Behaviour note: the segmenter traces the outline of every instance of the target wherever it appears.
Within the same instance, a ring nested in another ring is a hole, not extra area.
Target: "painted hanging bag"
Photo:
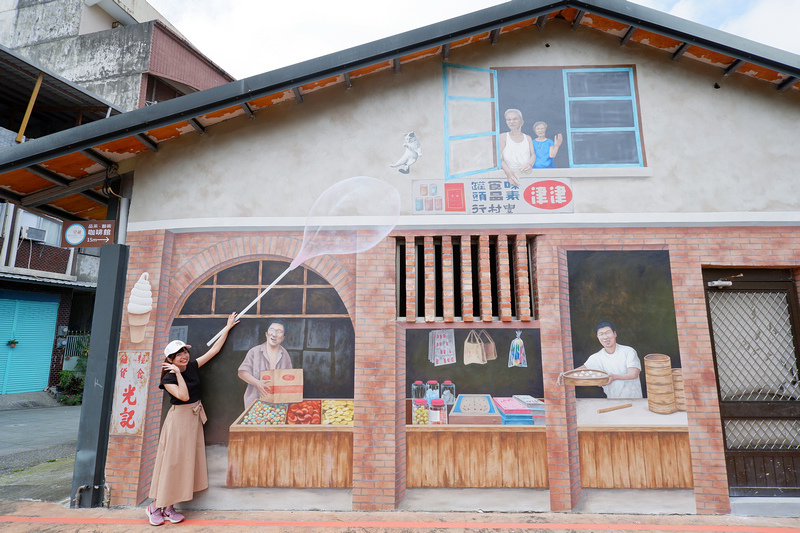
[[[442,329],[440,330],[434,330],[429,333],[429,348],[428,357],[430,362],[437,366],[452,364],[456,363],[456,350],[454,329]]]
[[[487,361],[483,343],[479,337],[478,333],[474,330],[470,330],[464,344],[464,364],[485,364]]]
[[[527,367],[527,361],[524,344],[521,338],[521,330],[516,330],[516,338],[511,342],[508,361],[508,367]]]
[[[497,353],[496,346],[493,340],[489,335],[486,329],[480,331],[479,337],[483,343],[484,350],[485,356],[487,361],[489,361],[497,359]]]

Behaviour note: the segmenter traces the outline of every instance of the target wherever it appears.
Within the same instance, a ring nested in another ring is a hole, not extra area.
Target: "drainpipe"
[[[15,209],[15,205],[9,202],[5,204],[6,208],[4,212],[4,217],[2,235],[4,236],[2,248],[0,251],[0,267],[5,266],[9,247],[12,240],[10,237],[11,235],[11,228],[14,216]]]
[[[119,209],[117,227],[117,244],[126,244],[128,217],[130,206],[130,199],[126,197],[119,198]]]
[[[7,261],[7,266],[13,267],[15,266],[18,249],[21,224],[21,213],[17,212],[13,218],[11,238],[12,236],[11,243]]]

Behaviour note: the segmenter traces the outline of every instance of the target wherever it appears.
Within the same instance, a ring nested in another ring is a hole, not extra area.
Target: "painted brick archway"
[[[123,322],[120,350],[136,350],[149,351],[151,363],[145,417],[141,436],[111,435],[106,464],[106,478],[112,488],[112,505],[136,505],[146,499],[152,474],[160,428],[162,392],[158,388],[161,360],[160,351],[167,341],[172,320],[189,294],[209,276],[228,267],[248,261],[266,259],[291,260],[301,248],[303,234],[258,232],[248,233],[175,233],[165,230],[130,233],[127,240],[131,248],[128,268],[125,305],[131,289],[143,272],[149,272],[153,298],[153,308],[144,343],[132,345],[127,320]],[[324,278],[335,288],[354,323],[356,296],[355,256],[332,257],[324,255],[307,260],[304,265]]]

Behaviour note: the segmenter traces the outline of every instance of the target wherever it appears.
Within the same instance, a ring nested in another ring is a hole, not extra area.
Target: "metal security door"
[[[720,410],[725,441],[729,491],[731,496],[767,496],[800,494],[800,384],[798,380],[798,347],[796,331],[797,293],[789,271],[740,271],[736,274],[715,270],[704,272],[706,284],[716,284],[706,291],[720,401]],[[719,285],[718,280],[732,283]]]

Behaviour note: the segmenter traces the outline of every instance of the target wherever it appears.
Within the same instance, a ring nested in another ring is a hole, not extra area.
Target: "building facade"
[[[438,25],[372,46],[398,51],[395,58],[359,49],[253,78],[259,94],[214,93],[218,109],[210,113],[201,93],[186,98],[185,116],[196,110],[206,133],[198,136],[186,123],[141,117],[139,125],[160,147],[123,164],[134,173],[128,222],[127,322],[123,325],[107,471],[113,504],[137,504],[147,497],[162,413],[162,392],[157,388],[163,346],[179,337],[200,353],[231,312],[240,311],[275,280],[281,279],[242,319],[205,375],[206,443],[227,445],[227,478],[210,480],[220,487],[350,488],[353,510],[394,509],[413,488],[522,488],[548,491],[551,511],[571,511],[586,489],[691,489],[698,514],[729,514],[731,496],[798,494],[797,410],[799,405],[797,340],[798,206],[792,187],[800,162],[794,148],[800,98],[788,72],[797,57],[768,52],[787,61],[745,63],[733,50],[766,49],[625,3],[611,12],[593,2],[500,6]],[[352,419],[344,425],[248,427],[237,368],[275,316],[288,320],[287,347],[295,369],[302,369],[304,399],[353,403]],[[603,350],[595,326],[609,320],[620,344],[634,348],[641,398],[558,379]],[[465,405],[454,405],[448,426],[414,425],[409,407],[414,381],[453,381]],[[545,419],[519,426],[490,399],[530,395],[544,402]],[[140,115],[109,119],[109,137]],[[520,143],[523,162],[507,148]],[[654,366],[666,362],[667,382]],[[57,149],[58,136],[40,150]],[[332,186],[338,201],[325,202]]]

